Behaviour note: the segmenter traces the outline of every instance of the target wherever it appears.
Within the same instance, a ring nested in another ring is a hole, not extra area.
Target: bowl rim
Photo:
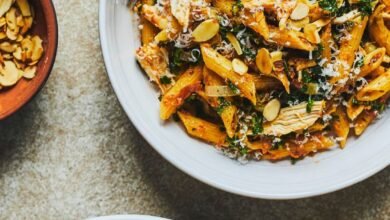
[[[181,161],[174,160],[174,158],[168,151],[164,151],[163,148],[158,147],[158,142],[152,138],[150,138],[148,129],[136,116],[129,108],[126,108],[126,101],[123,96],[120,95],[120,85],[115,82],[115,73],[112,63],[113,58],[109,52],[109,46],[108,37],[105,23],[107,18],[106,9],[108,1],[100,1],[99,8],[99,32],[102,54],[107,74],[110,80],[111,85],[120,103],[122,108],[132,123],[149,145],[154,149],[166,160],[180,170],[190,176],[206,184],[218,189],[238,195],[253,198],[275,200],[286,200],[307,198],[326,194],[340,190],[360,182],[377,173],[390,165],[390,162],[381,164],[371,168],[362,173],[340,183],[329,186],[325,189],[314,191],[309,191],[297,193],[283,194],[268,194],[255,192],[233,187],[226,183],[222,183],[201,175],[201,173],[193,171]]]
[[[45,76],[39,86],[37,86],[35,90],[31,93],[25,96],[26,98],[22,101],[13,109],[0,116],[0,122],[11,116],[17,112],[30,102],[39,93],[46,83],[51,73],[55,63],[57,55],[58,45],[58,22],[55,8],[52,0],[40,0],[43,8],[42,10],[43,12],[44,18],[46,22],[46,26],[50,26],[53,27],[53,36],[47,39],[54,42],[54,46],[49,48],[46,52],[47,56],[51,58],[48,63],[47,71],[43,72]],[[53,19],[47,19],[51,17]]]

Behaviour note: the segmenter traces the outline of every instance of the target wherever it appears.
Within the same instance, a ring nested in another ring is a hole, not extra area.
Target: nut
[[[220,27],[218,21],[215,19],[211,19],[207,20],[198,25],[192,33],[192,35],[194,39],[195,42],[204,42],[209,40],[215,36],[218,32]]]
[[[241,75],[243,75],[248,72],[248,67],[244,62],[239,59],[235,58],[232,62],[233,70],[237,73]]]
[[[228,33],[226,36],[226,37],[230,42],[233,46],[238,55],[242,55],[243,53],[242,49],[239,42],[235,36],[231,33]]]
[[[310,8],[309,10],[309,8],[306,4],[302,3],[298,3],[291,14],[290,17],[292,20],[300,20],[308,16]]]
[[[277,99],[273,99],[265,105],[263,113],[264,118],[268,121],[272,121],[276,119],[279,114],[281,106],[281,104],[279,100]]]
[[[264,74],[271,74],[272,72],[273,64],[269,51],[265,48],[263,48],[259,50],[256,57],[256,64],[260,72]]]
[[[0,70],[0,84],[3,86],[10,86],[15,85],[19,78],[19,71],[16,66],[12,61],[5,61],[4,63],[4,67],[1,67]]]

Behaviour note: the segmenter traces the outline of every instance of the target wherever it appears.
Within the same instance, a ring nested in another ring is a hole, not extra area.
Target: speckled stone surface
[[[98,28],[98,0],[54,0],[58,15],[60,35],[58,55],[54,70],[47,84],[37,97],[19,112],[0,124],[0,219],[80,219],[92,216],[131,213],[156,215],[176,219],[390,219],[390,167],[384,170],[370,179],[341,191],[318,197],[291,201],[273,201],[250,199],[230,194],[210,187],[186,175],[167,162],[148,145],[134,128],[122,110],[109,83],[104,67],[99,45]]]

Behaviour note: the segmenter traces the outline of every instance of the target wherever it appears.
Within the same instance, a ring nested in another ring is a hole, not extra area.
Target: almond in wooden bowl
[[[58,30],[55,10],[51,0],[41,0],[37,1],[29,0],[5,0],[0,3],[0,25],[2,25],[0,33],[1,40],[0,51],[1,57],[5,60],[0,59],[2,79],[4,84],[0,90],[0,120],[4,119],[18,110],[25,104],[42,88],[50,73],[54,63],[56,55],[58,38]],[[15,68],[19,71],[17,76],[15,74]],[[15,83],[15,76],[17,80]]]

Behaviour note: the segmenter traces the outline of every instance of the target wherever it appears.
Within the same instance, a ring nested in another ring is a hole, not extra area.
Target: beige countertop
[[[46,85],[36,98],[19,112],[0,124],[0,219],[79,219],[91,216],[126,213],[148,214],[177,219],[346,219],[390,219],[390,168],[385,169],[374,177],[341,191],[318,197],[291,201],[272,201],[251,199],[226,193],[203,184],[178,170],[162,158],[144,141],[123,112],[110,85],[105,71],[99,44],[98,29],[98,0],[54,0],[58,15],[60,35],[58,55],[54,70]]]

